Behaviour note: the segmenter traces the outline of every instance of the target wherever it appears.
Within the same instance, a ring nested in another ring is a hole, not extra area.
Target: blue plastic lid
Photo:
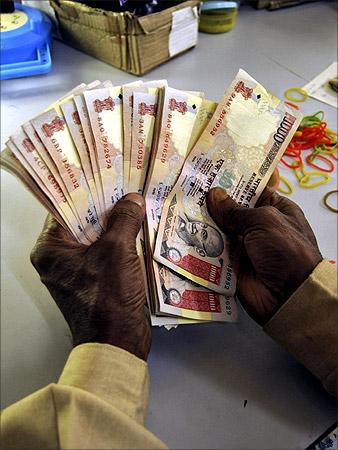
[[[52,25],[48,16],[39,10],[16,3],[14,13],[1,13],[1,54],[0,79],[14,78],[40,74],[50,71],[51,67],[51,59],[50,50],[52,42]]]
[[[209,2],[204,2],[201,8],[202,11],[210,10],[215,9],[236,8],[238,8],[238,3],[235,1],[207,1]]]

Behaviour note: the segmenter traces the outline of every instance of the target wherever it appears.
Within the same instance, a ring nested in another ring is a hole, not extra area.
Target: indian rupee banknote
[[[61,104],[61,109],[69,130],[79,155],[80,160],[93,200],[96,210],[99,222],[103,223],[102,219],[103,213],[99,199],[98,189],[97,189],[90,157],[89,148],[88,148],[80,118],[76,105],[73,99]]]
[[[128,181],[129,183],[129,171],[131,155],[132,135],[131,131],[132,127],[133,119],[133,91],[138,87],[143,85],[143,80],[139,80],[129,84],[122,85],[122,100],[123,104],[122,108],[123,114],[123,176],[123,189],[124,193],[129,193]]]
[[[191,148],[193,129],[197,136],[202,132],[215,107],[213,102],[205,103],[200,97],[170,88],[166,88],[163,92],[162,109],[160,119],[161,123],[158,129],[158,137],[152,157],[152,162],[146,194],[147,219],[146,224],[148,255],[152,253],[163,204],[177,179],[184,162]],[[154,301],[156,310],[162,313],[175,315],[198,320],[236,320],[237,309],[233,298],[226,298],[222,296],[216,296],[212,293],[176,275],[165,267],[148,258],[148,268],[152,295],[157,297]],[[203,114],[198,113],[202,107]],[[177,286],[177,290],[172,286]],[[211,114],[207,114],[208,110]]]
[[[0,161],[1,167],[9,173],[15,176],[36,199],[37,201],[41,203],[52,216],[61,224],[66,228],[67,227],[62,218],[57,211],[52,203],[49,199],[39,187],[38,185],[26,170],[9,148],[5,146],[0,155]]]
[[[78,229],[78,222],[67,200],[68,196],[66,196],[61,187],[38,153],[32,142],[22,128],[12,135],[10,140],[7,144],[8,148],[13,152],[30,175],[53,204],[66,224],[70,232],[76,236],[81,241],[83,236]]]
[[[90,242],[93,242],[101,236],[103,230],[98,221],[96,210],[81,164],[77,151],[63,117],[53,108],[30,120],[33,126],[57,166],[76,211],[79,220],[79,224],[82,228],[84,233]]]
[[[90,121],[92,131],[94,138],[96,150],[98,166],[102,183],[104,202],[104,210],[108,215],[114,205],[123,195],[123,134],[122,111],[122,86],[109,87],[85,91],[84,96]]]
[[[129,188],[130,192],[137,192],[142,194],[148,170],[148,166],[153,139],[155,122],[156,118],[158,102],[158,88],[148,88],[148,92],[134,92],[133,97],[133,113],[132,136],[132,144],[129,175]]]
[[[228,194],[242,207],[252,207],[263,190],[298,126],[302,115],[271,94],[267,90],[241,69],[220,101],[216,110],[205,130],[187,159],[175,187],[167,198],[162,213],[154,254],[155,259],[172,270],[193,281],[216,292],[234,296],[236,284],[236,275],[234,267],[233,247],[228,239],[210,218],[206,206],[206,195],[210,188],[219,186],[227,190]]]
[[[131,165],[133,146],[133,141],[134,133],[133,135],[134,111],[134,96],[136,93],[147,92],[149,88],[158,88],[168,86],[167,80],[155,80],[146,82],[139,81],[127,84],[122,86],[123,94],[123,117],[124,139],[124,191],[125,193],[134,191],[129,185],[132,181],[131,172]]]

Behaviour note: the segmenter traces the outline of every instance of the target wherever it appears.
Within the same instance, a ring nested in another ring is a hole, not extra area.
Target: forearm
[[[64,449],[71,448],[85,449],[102,448],[112,449],[133,448],[167,448],[164,444],[147,430],[143,426],[147,406],[149,379],[147,364],[124,350],[109,345],[99,344],[86,344],[75,348],[71,353],[58,383],[50,385],[15,404],[4,411],[2,419],[2,438],[6,448]]]
[[[337,361],[338,325],[337,268],[325,260],[318,265],[310,276],[297,290],[264,327],[265,332],[287,349],[292,354],[320,380],[327,391],[331,394],[337,396],[337,378],[338,374]]]
[[[143,425],[147,408],[149,389],[149,377],[147,363],[128,352],[112,345],[92,343],[80,345],[74,348],[70,355],[57,384],[77,388],[92,394],[99,398],[137,422]]]

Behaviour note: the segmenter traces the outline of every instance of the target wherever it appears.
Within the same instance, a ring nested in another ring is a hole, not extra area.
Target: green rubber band
[[[329,206],[328,199],[332,194],[337,193],[338,193],[338,190],[332,190],[325,194],[323,198],[323,202],[326,208],[333,212],[338,213],[338,209],[335,208],[330,205]]]

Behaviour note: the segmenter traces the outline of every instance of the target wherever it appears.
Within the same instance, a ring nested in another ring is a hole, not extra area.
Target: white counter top
[[[242,311],[238,325],[207,324],[180,327],[169,332],[163,329],[153,329],[153,345],[149,361],[152,383],[147,426],[172,448],[263,449],[296,448],[303,449],[336,420],[335,403],[308,372],[260,330]],[[231,33],[215,35],[200,34],[197,48],[161,66],[145,76],[145,80],[167,78],[170,85],[179,88],[205,91],[207,97],[218,100],[240,66],[281,99],[287,88],[302,86],[337,58],[335,2],[318,2],[273,12],[255,10],[245,5],[240,11],[237,24]],[[71,346],[68,328],[60,313],[29,262],[29,254],[42,227],[46,213],[33,197],[11,176],[3,172],[1,201],[2,243],[2,399],[5,406],[57,379]],[[98,78],[112,80],[115,85],[135,78],[56,41],[53,53],[53,70],[49,75],[2,82],[1,139],[2,144],[17,127],[81,81],[88,82]],[[291,198],[302,206],[315,232],[324,257],[337,260],[337,216],[322,206],[321,199],[326,192],[337,187],[336,173],[330,183],[313,190],[297,188]],[[331,107],[310,99],[302,105],[303,114],[310,114],[323,109],[329,126],[336,129],[336,111]],[[281,171],[291,179],[289,171]]]

